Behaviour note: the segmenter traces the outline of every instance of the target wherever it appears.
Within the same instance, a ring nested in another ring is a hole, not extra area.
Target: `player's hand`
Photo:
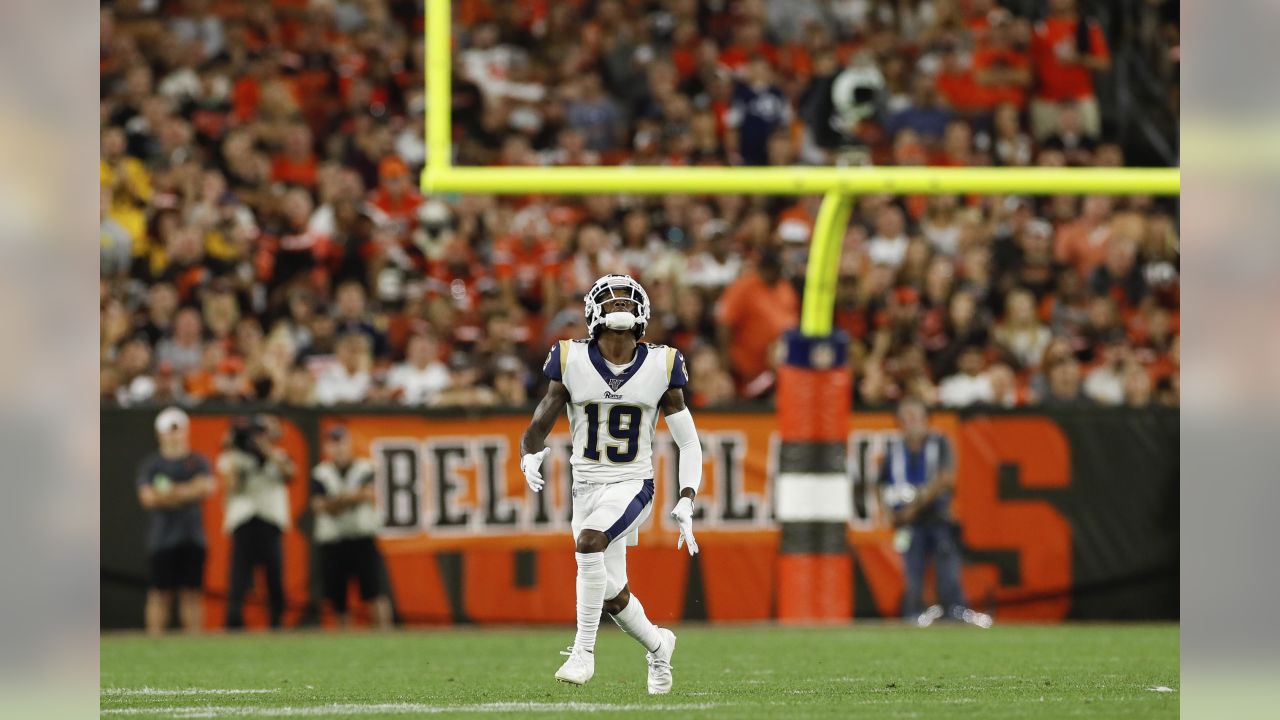
[[[699,550],[694,536],[692,524],[693,508],[692,499],[683,496],[671,512],[671,517],[677,521],[680,535],[677,544],[678,549],[687,543],[689,555],[696,555]]]
[[[526,481],[531,490],[535,492],[540,492],[546,483],[541,474],[541,467],[544,459],[550,451],[549,447],[536,453],[523,455],[521,462],[521,469],[525,476]]]

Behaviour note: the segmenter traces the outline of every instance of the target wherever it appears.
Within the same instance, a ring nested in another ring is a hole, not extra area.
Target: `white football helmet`
[[[589,334],[594,338],[597,327],[603,326],[615,330],[632,330],[638,339],[643,336],[650,318],[650,303],[647,294],[641,285],[629,275],[611,274],[599,278],[584,297],[585,319]],[[634,305],[632,312],[621,311],[605,313],[604,304],[615,299],[630,299]]]

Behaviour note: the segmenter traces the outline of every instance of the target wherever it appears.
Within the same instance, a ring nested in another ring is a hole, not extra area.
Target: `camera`
[[[259,463],[265,461],[265,455],[260,446],[260,440],[266,433],[268,429],[265,419],[258,415],[236,418],[232,424],[229,441],[230,447],[255,457]]]

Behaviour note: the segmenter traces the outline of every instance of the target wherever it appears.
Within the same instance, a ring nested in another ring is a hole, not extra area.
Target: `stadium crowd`
[[[680,347],[691,364],[691,404],[702,407],[771,396],[778,335],[797,322],[808,245],[820,199],[740,196],[423,197],[415,179],[424,162],[422,0],[119,0],[101,8],[101,387],[103,404],[267,402],[304,406],[352,403],[475,407],[524,405],[539,391],[541,362],[552,341],[583,335],[581,295],[602,273],[629,272],[646,285],[654,306],[646,340]],[[1077,16],[1074,0],[1004,3],[987,0],[578,0],[459,0],[454,6],[453,161],[466,165],[756,165],[857,163],[944,166],[1119,166],[1125,149],[1106,136],[1093,81],[1111,62],[1100,27]],[[853,338],[856,402],[880,406],[911,392],[938,404],[1178,404],[1179,263],[1176,209],[1147,197],[859,197],[841,258],[836,323]]]

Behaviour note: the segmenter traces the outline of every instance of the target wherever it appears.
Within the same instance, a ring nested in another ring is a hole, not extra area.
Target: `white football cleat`
[[[575,646],[571,646],[565,651],[561,651],[560,655],[567,655],[567,659],[555,674],[555,678],[559,681],[578,685],[582,685],[589,681],[594,675],[594,654],[588,651],[580,650]]]
[[[647,654],[648,670],[648,694],[666,694],[671,690],[673,682],[671,661],[675,648],[677,638],[673,632],[665,628],[657,628],[662,642],[656,651]]]

